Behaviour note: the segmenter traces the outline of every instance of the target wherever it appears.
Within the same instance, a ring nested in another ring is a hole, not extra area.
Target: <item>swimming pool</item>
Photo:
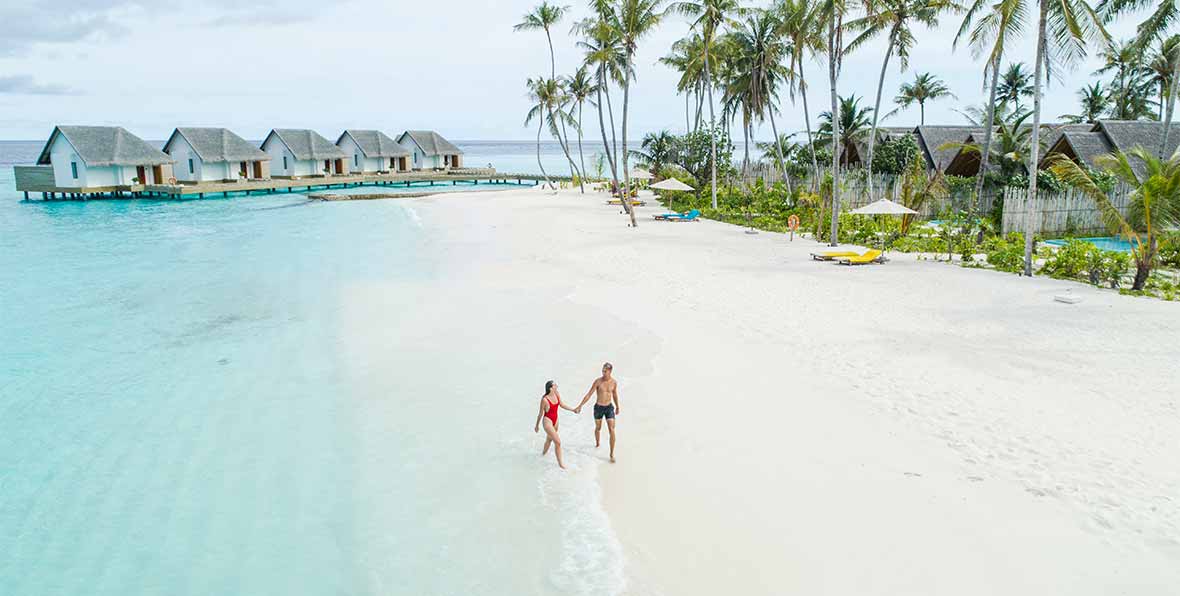
[[[1116,252],[1131,252],[1135,245],[1130,241],[1122,238],[1113,236],[1111,237],[1101,237],[1079,238],[1077,239],[1094,245],[1101,250]],[[1061,239],[1057,240],[1045,240],[1045,244],[1056,246],[1064,246],[1069,239]]]

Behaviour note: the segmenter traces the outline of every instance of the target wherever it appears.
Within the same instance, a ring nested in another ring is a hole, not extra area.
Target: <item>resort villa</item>
[[[367,174],[409,171],[411,152],[380,131],[348,129],[341,134],[336,143],[343,151],[351,156],[351,172]]]
[[[1098,156],[1118,151],[1126,152],[1136,147],[1143,147],[1155,152],[1163,141],[1163,122],[1152,121],[1100,120],[1093,124],[1089,124],[1066,130],[1062,134],[1051,137],[1047,144],[1049,148],[1040,164],[1041,169],[1046,167],[1048,158],[1056,154],[1062,154],[1080,164],[1093,167]],[[1172,155],[1180,146],[1180,135],[1173,132],[1169,138],[1168,146],[1164,150],[1164,155]],[[1142,176],[1145,166],[1137,160],[1131,160],[1132,167],[1138,177]]]
[[[345,175],[349,173],[349,164],[353,157],[319,134],[309,129],[274,129],[267,135],[260,148],[271,157],[271,175],[277,178],[293,178],[336,175]]]
[[[162,149],[175,160],[175,178],[182,183],[219,182],[233,182],[249,180],[265,180],[270,178],[270,156],[239,136],[225,128],[204,128],[183,127],[176,128]]]
[[[398,137],[397,142],[412,154],[412,164],[413,170],[461,168],[463,151],[434,131],[407,131]]]
[[[120,127],[100,126],[56,126],[52,132],[37,161],[37,165],[51,167],[52,185],[62,190],[109,189],[124,186],[165,183],[173,177],[173,158]],[[41,184],[50,182],[42,179]]]

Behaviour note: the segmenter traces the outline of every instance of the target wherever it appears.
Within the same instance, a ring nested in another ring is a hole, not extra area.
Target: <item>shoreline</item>
[[[571,287],[566,299],[576,306],[600,309],[649,339],[640,351],[624,345],[622,358],[587,352],[585,367],[610,358],[620,381],[619,464],[602,464],[599,476],[606,510],[627,558],[628,594],[817,593],[1026,594],[1051,592],[1164,594],[1180,580],[1180,516],[1166,496],[1180,490],[1169,448],[1180,434],[1172,395],[1180,393],[1177,380],[1138,372],[1164,369],[1179,356],[1174,305],[1135,299],[1069,282],[970,270],[898,255],[885,265],[851,268],[810,261],[815,242],[768,233],[747,237],[740,227],[708,221],[683,227],[644,220],[631,230],[617,208],[601,205],[602,194],[522,190],[479,203],[460,193],[419,202],[424,217],[486,222],[508,246],[497,268],[499,285],[543,270],[552,284]],[[1051,299],[1065,288],[1086,297],[1081,304],[1063,305]]]

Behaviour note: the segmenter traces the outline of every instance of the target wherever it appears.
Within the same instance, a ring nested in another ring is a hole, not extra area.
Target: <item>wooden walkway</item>
[[[190,184],[134,185],[94,188],[64,188],[53,186],[51,174],[47,181],[44,170],[48,166],[15,166],[16,187],[26,200],[33,199],[38,193],[45,200],[63,199],[70,200],[136,198],[151,197],[176,199],[221,196],[305,192],[366,186],[411,188],[484,184],[536,184],[540,177],[531,175],[499,174],[493,169],[466,169],[436,172],[414,172],[387,174],[351,174],[287,179],[281,178],[232,182],[205,182]]]

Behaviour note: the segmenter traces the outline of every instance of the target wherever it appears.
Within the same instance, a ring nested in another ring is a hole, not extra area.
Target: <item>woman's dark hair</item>
[[[550,380],[545,383],[545,392],[542,397],[544,397],[548,395],[555,383],[553,380]]]

